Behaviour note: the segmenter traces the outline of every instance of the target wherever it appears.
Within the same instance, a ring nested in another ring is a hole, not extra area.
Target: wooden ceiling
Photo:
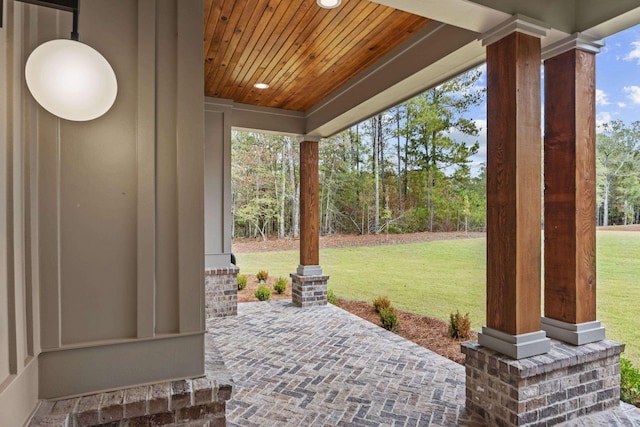
[[[205,33],[204,44],[205,66],[205,96],[229,99],[241,103],[300,111],[306,111],[428,23],[428,19],[403,12],[365,0],[343,0],[340,7],[328,10],[318,7],[315,0],[205,0]],[[267,90],[255,89],[253,85],[260,82],[271,85]]]

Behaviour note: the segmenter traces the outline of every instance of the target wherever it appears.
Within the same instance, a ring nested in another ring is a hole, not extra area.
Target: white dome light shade
[[[332,9],[337,7],[341,4],[341,0],[317,0],[317,3],[320,7],[328,9]]]
[[[117,90],[117,82],[115,74],[109,63],[99,52],[87,45],[73,40],[59,39],[44,43],[36,48],[29,57],[26,63],[25,71],[26,83],[32,95],[41,106],[53,114],[61,118],[73,121],[89,121],[101,116],[109,110],[115,101]]]

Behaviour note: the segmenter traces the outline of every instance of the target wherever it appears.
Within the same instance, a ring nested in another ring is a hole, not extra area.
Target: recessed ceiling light
[[[327,9],[332,9],[337,7],[341,5],[341,0],[317,0],[317,4],[321,7]]]
[[[254,84],[254,87],[261,90],[268,89],[269,87],[269,85],[265,83],[258,83]]]

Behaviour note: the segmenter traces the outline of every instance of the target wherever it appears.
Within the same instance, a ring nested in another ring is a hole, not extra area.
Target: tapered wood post
[[[548,352],[550,348],[550,341],[540,327],[541,297],[541,145],[540,89],[541,36],[545,31],[525,22],[518,30],[519,21],[515,19],[485,40],[487,48],[488,107],[487,204],[487,323],[479,337],[479,344],[518,359]]]
[[[327,282],[329,277],[324,275],[319,264],[319,231],[320,221],[319,198],[319,172],[318,168],[319,160],[318,146],[320,137],[299,136],[298,141],[300,145],[300,262],[296,273],[291,274],[292,282],[292,304],[303,307],[327,304]]]
[[[595,119],[595,56],[602,44],[579,34],[550,47],[544,64],[545,74],[545,120],[544,159],[545,191],[544,195],[545,243],[545,316],[542,320],[542,326],[549,336],[577,345],[605,339],[604,329],[596,319],[596,256],[595,215],[596,198]]]

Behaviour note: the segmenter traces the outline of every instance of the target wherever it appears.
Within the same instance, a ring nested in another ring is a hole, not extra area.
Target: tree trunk
[[[294,237],[299,237],[300,227],[299,228],[300,218],[300,207],[299,198],[300,186],[299,181],[296,186],[296,196],[294,201],[293,225],[293,231]]]
[[[291,138],[287,137],[285,140],[287,153],[289,172],[289,186],[291,190],[291,205],[292,227],[291,231],[294,238],[299,236],[299,186],[296,185],[295,178],[295,168],[293,155],[292,142]]]
[[[429,161],[427,175],[427,191],[429,218],[429,231],[433,233],[434,219],[434,214],[433,191],[435,178],[434,173],[436,169],[436,142],[435,144],[436,133],[432,131],[430,142],[430,148]]]
[[[604,190],[603,211],[604,211],[603,216],[603,226],[608,226],[609,220],[609,200],[608,202],[609,196],[609,183],[605,182],[604,186]]]
[[[284,146],[282,151],[281,166],[281,186],[279,223],[279,233],[278,235],[280,239],[285,238],[285,210],[286,188],[286,163],[284,158],[285,152]]]
[[[388,206],[387,201],[387,194],[385,178],[385,163],[384,146],[385,144],[383,132],[383,117],[381,113],[378,116],[378,132],[377,132],[379,140],[378,147],[378,161],[380,170],[381,192],[382,198],[381,202],[384,207]]]
[[[325,234],[331,234],[332,230],[330,213],[331,199],[332,196],[331,191],[331,187],[333,180],[334,172],[333,161],[330,171],[329,183],[327,184],[327,188],[325,206]]]
[[[401,148],[400,125],[400,107],[397,107],[396,112],[396,122],[397,144],[397,186],[398,208],[399,215],[403,210],[402,180],[402,165]]]
[[[379,116],[377,116],[372,119],[373,121],[372,131],[373,137],[373,161],[375,194],[374,209],[374,225],[373,225],[375,234],[379,234],[380,201],[379,198],[379,172],[378,145],[379,141],[378,139],[376,122]]]

